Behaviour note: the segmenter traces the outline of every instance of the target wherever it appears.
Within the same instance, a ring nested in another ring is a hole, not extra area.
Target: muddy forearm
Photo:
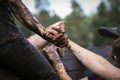
[[[44,30],[44,28],[39,22],[31,13],[26,6],[25,6],[21,0],[8,0],[9,5],[11,9],[11,10],[18,20],[27,27],[34,32],[40,35],[42,35],[42,34]]]
[[[72,80],[67,73],[61,60],[58,53],[59,52],[56,46],[49,44],[51,45],[46,46],[44,49],[44,51],[48,60],[50,61],[52,66],[53,66],[57,73],[60,78],[60,80]]]
[[[50,60],[52,64],[52,65],[56,71],[58,75],[60,78],[60,80],[72,80],[68,75],[61,60],[57,54],[57,51],[56,54],[54,52],[54,57],[51,57],[53,59]],[[48,57],[50,58],[50,56]]]

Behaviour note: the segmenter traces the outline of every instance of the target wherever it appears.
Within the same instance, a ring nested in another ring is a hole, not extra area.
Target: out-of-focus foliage
[[[46,27],[58,21],[60,21],[59,15],[58,17],[56,14],[55,14],[51,16],[48,12],[49,11],[43,10],[37,15],[37,17],[38,19],[43,26]]]
[[[93,42],[95,46],[98,46],[103,45],[103,46],[107,45],[111,45],[113,40],[111,39],[105,38],[99,35],[97,31],[97,30],[100,26],[113,27],[120,26],[120,4],[119,6],[120,2],[119,0],[109,0],[105,1],[103,0],[99,6],[98,8],[98,12],[97,12],[96,16],[94,16],[91,26],[92,27],[94,28],[94,31],[93,31],[95,35]]]
[[[70,38],[71,39],[80,45],[85,46],[83,47],[98,46],[102,46],[111,45],[113,40],[111,39],[105,38],[100,35],[97,31],[100,26],[105,26],[109,27],[120,26],[120,0],[101,0],[101,2],[97,9],[97,13],[93,14],[89,16],[86,16],[81,8],[80,4],[77,3],[76,0],[71,0],[71,4],[72,12],[63,19],[62,19],[57,15],[55,13],[52,15],[50,15],[51,11],[47,10],[39,10],[40,12],[36,15],[35,15],[42,25],[46,27],[49,25],[61,20],[64,20],[67,24],[68,27],[66,28],[68,29],[67,32]],[[21,27],[19,28],[25,33],[27,37],[33,34],[32,32],[19,23],[17,21],[17,25]],[[41,1],[42,0],[36,0],[38,4],[36,4],[36,8],[38,8]]]
[[[89,32],[89,28],[88,30],[89,27],[85,25],[84,25],[86,21],[86,23],[90,22],[84,19],[86,18],[85,15],[84,16],[83,11],[78,3],[74,0],[72,0],[71,4],[72,2],[72,13],[68,15],[65,19],[65,20],[68,25],[68,29],[67,27],[68,31],[68,34],[70,38],[71,39],[77,43],[83,46],[86,46],[88,44],[89,36],[88,38],[89,34],[88,36]]]

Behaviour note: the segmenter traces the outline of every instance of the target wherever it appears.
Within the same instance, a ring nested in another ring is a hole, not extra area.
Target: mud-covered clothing
[[[46,58],[42,55],[42,53],[36,50],[27,40],[23,35],[18,29],[15,24],[11,12],[9,8],[9,6],[4,0],[0,0],[0,67],[3,68],[10,70],[14,72],[25,80],[58,80],[58,77],[55,72],[53,68],[49,63]]]

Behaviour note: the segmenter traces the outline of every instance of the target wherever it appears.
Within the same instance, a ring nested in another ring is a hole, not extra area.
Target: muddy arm
[[[63,31],[64,26],[65,28],[65,23],[63,22],[59,22],[54,24],[54,25],[51,25],[48,26],[50,27],[44,28],[39,22],[32,14],[28,9],[23,3],[22,0],[7,0],[7,1],[12,12],[21,23],[22,23],[28,28],[32,31],[36,33],[46,40],[56,45],[57,46],[62,47],[67,46],[65,45],[69,42],[66,42],[67,37],[64,33],[63,35],[65,29]],[[55,27],[53,26],[55,25],[56,26],[56,25],[59,27]],[[60,43],[61,42],[63,43]]]
[[[28,28],[36,33],[40,35],[42,35],[43,31],[44,33],[44,28],[39,22],[32,14],[28,9],[23,3],[22,0],[7,0],[11,10],[17,19]]]
[[[45,53],[48,60],[49,60],[56,71],[58,75],[60,78],[60,80],[72,80],[68,74],[67,73],[61,60],[57,51],[57,47],[53,45],[48,45],[50,46],[47,46],[44,50]]]

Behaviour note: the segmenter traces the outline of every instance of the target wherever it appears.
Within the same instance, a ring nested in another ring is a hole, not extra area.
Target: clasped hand
[[[66,26],[65,22],[61,21],[62,22],[58,22],[54,24],[49,26],[46,28],[45,29],[44,33],[43,34],[43,38],[52,43],[59,47],[63,47],[67,46],[68,42],[68,35],[66,33]]]

